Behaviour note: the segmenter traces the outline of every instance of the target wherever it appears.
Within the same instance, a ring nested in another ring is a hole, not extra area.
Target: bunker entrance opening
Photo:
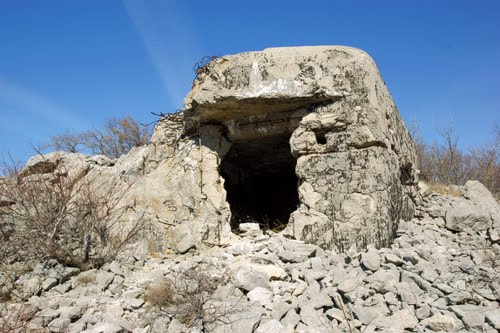
[[[261,229],[270,229],[278,231],[284,228],[288,222],[291,213],[298,208],[299,201],[297,188],[298,179],[295,173],[296,160],[290,153],[289,136],[274,136],[242,142],[234,142],[221,164],[221,173],[225,181],[225,188],[227,192],[227,198],[232,212],[231,225],[233,230],[238,229],[240,223],[259,223]]]

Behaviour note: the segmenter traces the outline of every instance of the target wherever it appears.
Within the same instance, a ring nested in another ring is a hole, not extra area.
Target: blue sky
[[[500,123],[500,0],[462,1],[458,0],[336,1],[268,1],[114,0],[80,0],[14,1],[0,0],[0,154],[11,153],[14,157],[23,159],[32,154],[29,146],[45,144],[48,137],[69,129],[78,131],[101,125],[107,119],[129,114],[143,122],[155,120],[149,112],[172,112],[181,107],[183,97],[190,88],[193,77],[192,66],[204,56],[229,54],[280,46],[313,45],[348,45],[364,49],[374,58],[404,119],[408,121],[415,119],[420,122],[424,138],[430,142],[436,139],[435,129],[453,122],[463,148],[484,144],[492,139],[491,129],[495,123]]]

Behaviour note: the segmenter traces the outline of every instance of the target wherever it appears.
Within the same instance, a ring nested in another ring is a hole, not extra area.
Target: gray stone
[[[144,302],[144,300],[139,298],[126,298],[124,301],[124,306],[128,309],[137,309],[143,306]]]
[[[327,318],[328,317],[335,320],[340,323],[348,321],[352,321],[351,314],[349,310],[343,311],[337,308],[333,308],[326,311]]]
[[[224,321],[218,321],[215,323],[215,327],[210,330],[211,332],[218,333],[234,332],[243,333],[251,333],[255,331],[259,324],[261,319],[263,309],[261,307],[249,306],[249,307],[236,312],[231,313],[226,316]]]
[[[439,296],[443,296],[443,293],[437,289],[432,287],[432,285],[430,282],[426,281],[418,275],[414,273],[406,271],[401,272],[401,281],[404,282],[408,283],[409,285],[413,287],[413,291],[418,291],[418,289],[420,289],[429,293],[434,293],[438,295]]]
[[[404,262],[401,258],[394,254],[389,253],[385,255],[385,260],[388,264],[389,263],[393,264],[397,266],[401,266]]]
[[[496,309],[494,310],[488,311],[485,315],[486,322],[487,322],[494,328],[498,330],[500,330],[500,309]]]
[[[366,277],[364,280],[368,285],[371,289],[383,294],[389,292],[396,292],[395,285],[400,279],[400,273],[396,269],[384,270],[379,270],[372,274]]]
[[[260,231],[260,227],[258,223],[240,223],[239,226],[240,231],[244,233],[248,232],[259,231]]]
[[[115,275],[114,273],[103,271],[101,271],[96,274],[96,280],[97,284],[101,287],[102,290],[105,290],[111,283],[112,282]]]
[[[116,318],[112,320],[107,321],[121,327],[127,331],[127,332],[131,332],[135,329],[135,325],[130,322],[124,318]]]
[[[417,304],[417,298],[418,296],[414,291],[409,285],[409,284],[405,282],[401,282],[396,284],[396,287],[398,295],[401,301],[409,305],[413,305]]]
[[[240,268],[236,274],[234,279],[234,283],[236,287],[244,290],[249,291],[257,287],[261,287],[268,288],[269,276],[266,272],[258,269],[254,266],[246,267],[246,266]]]
[[[312,304],[307,304],[309,305],[302,306],[301,309],[300,314],[301,322],[308,326],[315,327],[321,322],[323,316],[321,311],[316,310]]]
[[[491,241],[495,243],[500,243],[500,227],[494,229],[493,228],[489,229],[489,231],[488,233]]]
[[[68,282],[61,284],[52,288],[52,290],[53,290],[61,294],[63,294],[71,290],[72,286],[71,282]]]
[[[279,258],[284,262],[287,263],[301,263],[307,260],[308,256],[304,254],[294,252],[290,250],[283,250],[278,253]]]
[[[431,316],[431,312],[430,307],[428,304],[423,304],[425,305],[420,306],[415,312],[416,317],[420,320],[422,320]]]
[[[354,316],[364,324],[366,325],[370,324],[373,320],[381,316],[386,316],[388,313],[388,309],[384,306],[386,305],[380,306],[373,306],[369,307],[357,305],[355,305],[352,309]]]
[[[112,261],[109,265],[108,270],[109,268],[109,271],[117,275],[119,275],[123,276],[124,274],[123,270],[120,264],[116,261]]]
[[[86,330],[86,325],[84,322],[78,321],[79,322],[71,323],[68,326],[68,333],[80,333]]]
[[[370,249],[370,250],[364,253],[362,253],[361,258],[361,264],[367,269],[374,272],[376,271],[380,268],[381,262],[381,258],[377,251],[373,249]]]
[[[288,332],[284,326],[277,320],[271,320],[267,321],[264,323],[259,325],[259,326],[255,331],[255,333],[288,333]]]
[[[71,320],[68,318],[56,318],[48,324],[47,328],[52,332],[67,332],[69,324],[71,323]]]
[[[489,212],[484,210],[480,207],[471,205],[465,205],[457,206],[453,207],[446,212],[446,228],[456,231],[464,231],[468,229],[476,231],[485,231],[489,229],[492,223],[492,221]]]
[[[196,239],[188,235],[185,237],[184,237],[176,244],[177,250],[178,253],[183,254],[194,248],[196,248],[196,243],[197,245]]]
[[[96,323],[93,328],[90,332],[95,333],[125,333],[126,331],[125,329],[117,325],[111,323],[103,322],[99,322],[101,323]]]
[[[32,324],[37,325],[44,327],[45,327],[52,321],[59,316],[59,312],[55,310],[51,309],[46,309],[37,313],[35,317],[31,322]]]
[[[327,293],[327,292],[323,290],[313,297],[311,297],[311,301],[310,304],[312,304],[315,309],[319,309],[325,307],[329,307],[333,306],[333,302],[331,297]]]
[[[250,302],[256,302],[263,306],[267,307],[271,305],[272,301],[273,293],[266,288],[261,287],[257,287],[248,292],[247,296]]]
[[[158,316],[152,320],[151,329],[151,333],[164,333],[169,325],[170,321],[171,321],[169,317],[167,316]]]
[[[357,288],[358,284],[358,281],[350,279],[346,280],[340,284],[339,284],[337,288],[339,292],[344,293],[342,294],[348,293],[353,291]]]
[[[60,153],[49,153],[51,154],[40,155],[36,155],[30,158],[26,163],[20,173],[20,177],[26,177],[31,175],[52,173],[57,167],[60,162],[60,158],[59,157]]]
[[[283,318],[290,309],[290,305],[286,302],[284,301],[280,301],[276,302],[277,301],[273,302],[273,307],[271,315],[273,319],[280,320]]]
[[[123,309],[117,301],[116,303],[112,304],[106,304],[105,307],[105,312],[103,317],[105,321],[110,322],[122,317],[124,312]]]
[[[74,321],[82,317],[86,309],[82,306],[80,305],[76,305],[74,306],[60,307],[57,312],[60,312],[60,317],[63,318],[67,318],[71,320],[72,321]]]
[[[42,283],[42,289],[46,291],[47,291],[54,287],[58,284],[58,280],[55,278],[46,278]]]
[[[301,318],[299,314],[297,314],[296,310],[293,308],[291,308],[283,318],[281,321],[282,324],[286,327],[290,327],[295,328],[296,325],[300,322]]]
[[[419,261],[420,258],[419,257],[416,253],[412,252],[410,253],[408,253],[403,256],[403,260],[407,262],[409,262],[414,265],[416,265]]]
[[[384,332],[388,330],[401,328],[403,329],[412,330],[418,325],[418,321],[413,312],[407,309],[403,309],[398,311],[387,317],[380,316],[371,323],[380,328],[384,328]]]
[[[185,324],[181,323],[178,319],[174,318],[173,318],[170,323],[167,330],[162,331],[168,333],[169,333],[188,332],[188,328]]]
[[[38,276],[34,276],[29,279],[23,283],[23,285],[22,290],[28,294],[31,295],[39,295],[42,290],[42,284],[39,277]]]
[[[455,289],[451,287],[446,284],[442,283],[438,283],[434,286],[436,286],[436,288],[443,292],[443,293],[447,295],[452,293],[456,290]]]
[[[399,302],[395,294],[391,292],[389,292],[385,294],[384,297],[385,300],[388,305],[398,305],[399,303]]]
[[[80,269],[75,267],[65,267],[63,271],[60,276],[60,282],[63,283],[70,279],[71,277],[75,276],[80,273]]]
[[[441,331],[446,332],[452,332],[456,329],[457,325],[457,324],[454,319],[448,316],[443,315],[439,314],[436,314],[431,317],[423,320],[421,323],[423,326],[437,332]]]
[[[81,318],[81,322],[82,321],[88,324],[95,324],[99,322],[98,318],[94,315],[88,312],[85,312]]]
[[[481,330],[485,321],[485,316],[489,310],[494,310],[491,308],[483,307],[466,304],[462,305],[458,305],[450,306],[450,310],[460,319],[461,319],[464,325],[467,330]]]
[[[243,241],[245,242],[240,242],[236,244],[227,249],[235,256],[247,254],[253,251],[255,247],[253,244],[247,241]]]
[[[489,214],[492,220],[497,222],[500,221],[500,205],[499,203],[488,189],[484,185],[477,181],[469,180],[462,189],[461,195],[468,199],[481,208],[481,209]]]

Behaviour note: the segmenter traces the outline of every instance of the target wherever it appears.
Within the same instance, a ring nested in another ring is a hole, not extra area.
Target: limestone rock
[[[455,330],[457,325],[454,319],[448,316],[444,315],[437,314],[433,316],[422,321],[422,324],[427,327],[433,331],[440,332],[440,331],[447,332],[452,332]]]
[[[361,264],[367,269],[374,272],[378,270],[380,268],[381,262],[381,258],[379,254],[375,251],[373,250],[369,250],[361,255]]]
[[[286,333],[288,332],[284,326],[277,320],[270,320],[260,325],[259,326],[255,332],[256,333]]]
[[[244,290],[249,291],[257,287],[268,288],[269,276],[265,271],[261,270],[254,266],[249,267],[243,267],[239,269],[235,276],[235,286]]]
[[[96,281],[100,287],[104,290],[105,289],[110,285],[113,280],[115,276],[115,274],[110,272],[99,272],[96,276]]]
[[[250,302],[256,302],[263,306],[269,306],[272,302],[272,296],[273,296],[272,292],[265,288],[261,287],[257,287],[248,292],[247,296]]]
[[[486,313],[486,321],[494,328],[498,330],[500,330],[500,309],[496,309]]]
[[[491,219],[489,213],[480,208],[475,206],[468,205],[466,206],[458,206],[451,209],[446,212],[446,227],[452,230],[458,231],[471,230],[483,231],[488,230],[491,225]]]

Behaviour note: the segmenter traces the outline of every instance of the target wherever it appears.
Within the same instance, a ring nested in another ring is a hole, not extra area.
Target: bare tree
[[[67,152],[74,153],[80,152],[85,149],[86,137],[86,132],[80,133],[73,133],[68,130],[65,133],[51,137],[48,146],[58,151],[63,151]]]
[[[415,144],[422,179],[431,183],[448,185],[453,184],[458,185],[462,185],[469,180],[478,180],[483,184],[494,194],[498,196],[500,193],[500,129],[498,125],[494,126],[495,142],[467,150],[460,149],[458,142],[459,138],[452,125],[437,130],[441,140],[432,144],[428,144],[421,138],[418,125],[410,125],[410,132]]]
[[[131,150],[132,148],[147,144],[151,135],[149,128],[141,126],[139,123],[129,116],[124,117],[120,119],[114,118],[108,121],[107,122],[103,130],[94,129],[87,134],[86,145],[94,154],[102,154],[112,158],[117,158]]]
[[[89,131],[73,133],[68,131],[63,134],[51,137],[49,147],[58,151],[74,152],[85,152],[105,155],[111,158],[117,158],[131,150],[132,148],[144,145],[148,143],[152,133],[151,126],[143,126],[129,115],[122,118],[114,118],[107,121],[103,129],[95,128]]]

